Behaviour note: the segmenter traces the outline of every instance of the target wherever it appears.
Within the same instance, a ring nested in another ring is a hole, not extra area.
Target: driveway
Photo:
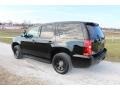
[[[0,67],[2,67],[8,70],[9,72],[19,76],[28,77],[32,77],[36,78],[41,81],[41,80],[48,83],[46,84],[120,84],[120,63],[110,62],[106,61],[102,61],[102,62],[96,65],[92,66],[89,68],[73,68],[69,73],[65,75],[61,75],[55,72],[53,69],[51,64],[43,63],[36,60],[35,60],[28,58],[24,58],[20,60],[15,59],[12,52],[11,47],[9,44],[0,43]]]

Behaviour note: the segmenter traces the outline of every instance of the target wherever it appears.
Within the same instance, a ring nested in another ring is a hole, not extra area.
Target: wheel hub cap
[[[59,64],[60,67],[64,66],[63,65],[63,61],[60,61]]]

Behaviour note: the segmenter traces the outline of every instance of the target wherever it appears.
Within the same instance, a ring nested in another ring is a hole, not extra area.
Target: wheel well
[[[19,45],[19,43],[15,42],[12,44],[12,50],[14,50],[14,46]]]
[[[52,63],[52,60],[55,54],[63,52],[66,53],[71,56],[71,53],[68,49],[64,48],[54,48],[51,53],[51,59],[50,59]]]

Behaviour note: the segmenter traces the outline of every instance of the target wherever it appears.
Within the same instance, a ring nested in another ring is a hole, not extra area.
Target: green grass
[[[22,33],[22,31],[18,30],[19,31],[15,30],[0,30],[0,36],[10,37],[14,37]]]
[[[19,33],[13,32],[0,32],[0,36],[4,36],[9,37],[7,36],[11,37],[9,36],[15,36]]]
[[[14,37],[19,35],[24,31],[22,30],[0,30],[0,41],[6,43],[11,43],[12,42],[12,38],[3,38],[6,37]]]
[[[8,44],[12,43],[12,38],[0,38],[0,42],[8,43]]]
[[[107,58],[105,59],[109,60],[114,61],[119,61],[120,63],[120,39],[116,39],[118,40],[106,40],[106,44],[107,52]]]

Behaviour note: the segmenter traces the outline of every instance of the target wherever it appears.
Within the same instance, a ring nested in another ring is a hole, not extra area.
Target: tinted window
[[[104,34],[100,27],[99,26],[95,26],[87,25],[88,31],[89,29],[90,37],[91,39],[95,39],[104,38]]]
[[[61,38],[75,39],[83,39],[84,37],[83,38],[83,33],[80,23],[64,23],[62,24],[62,23],[57,26],[58,34]]]
[[[54,37],[54,29],[52,24],[48,24],[50,25],[46,25],[42,26],[41,34],[40,38],[41,36],[41,38],[50,39]]]
[[[39,37],[39,27],[34,27],[30,28],[27,34],[30,35],[32,35],[34,37]]]

